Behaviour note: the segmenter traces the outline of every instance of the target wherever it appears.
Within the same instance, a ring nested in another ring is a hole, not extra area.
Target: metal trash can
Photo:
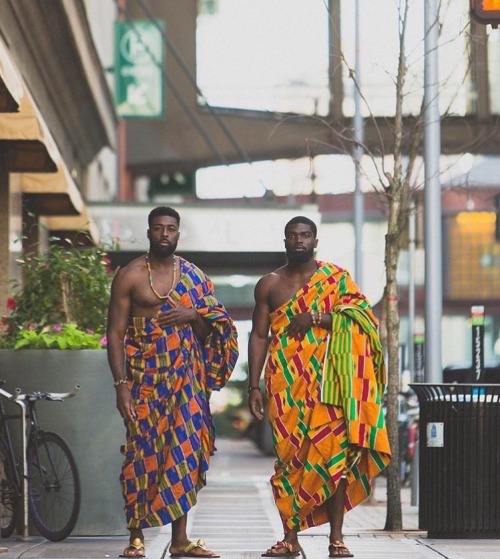
[[[420,457],[419,480],[419,528],[427,531],[430,538],[500,538],[500,384],[416,384],[411,385],[418,398],[420,406]]]

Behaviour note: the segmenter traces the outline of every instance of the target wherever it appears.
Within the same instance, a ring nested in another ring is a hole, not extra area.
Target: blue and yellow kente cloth
[[[277,458],[271,483],[274,496],[285,530],[301,530],[329,522],[325,502],[333,496],[342,477],[346,475],[348,484],[344,509],[349,510],[364,500],[371,492],[371,480],[386,467],[390,460],[390,450],[382,406],[382,398],[386,381],[382,350],[377,331],[377,323],[367,300],[345,270],[328,263],[317,262],[318,268],[309,281],[289,300],[271,314],[271,339],[265,373],[266,387],[269,403],[269,418],[272,428]],[[332,315],[331,332],[314,325],[302,340],[286,336],[286,328],[295,315],[313,310]]]
[[[134,317],[130,319],[125,344],[128,382],[139,418],[127,425],[127,440],[121,450],[125,458],[120,479],[125,500],[125,511],[129,528],[143,528],[168,524],[185,515],[196,502],[198,491],[204,486],[210,456],[214,451],[214,434],[208,400],[211,392],[222,388],[229,378],[238,357],[237,336],[234,325],[221,303],[215,298],[212,283],[196,266],[179,257],[181,272],[180,280],[159,311],[166,311],[179,303],[196,310],[213,328],[204,343],[197,339],[191,326],[161,328],[154,318]]]

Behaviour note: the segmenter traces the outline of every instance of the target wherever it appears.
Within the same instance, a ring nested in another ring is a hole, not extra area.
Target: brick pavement
[[[263,457],[250,441],[217,441],[219,450],[212,463],[207,486],[200,494],[199,503],[189,515],[190,536],[194,538],[203,537],[211,549],[216,549],[224,559],[258,559],[263,550],[282,537],[280,521],[271,496],[268,480],[273,468],[273,458]],[[425,533],[417,529],[417,508],[410,505],[409,489],[402,492],[404,524],[404,532],[387,532],[383,530],[385,519],[385,481],[380,477],[375,486],[374,496],[369,503],[361,505],[346,515],[344,529],[346,543],[357,558],[378,559],[500,559],[500,540],[430,540]],[[105,537],[69,538],[61,543],[49,542],[37,536],[25,542],[11,538],[2,542],[7,550],[0,555],[0,559],[104,559],[117,557],[127,543],[126,536]],[[328,555],[328,526],[321,526],[302,533],[300,539],[304,559],[326,559]],[[170,526],[146,530],[147,555],[149,559],[163,559],[169,557]]]

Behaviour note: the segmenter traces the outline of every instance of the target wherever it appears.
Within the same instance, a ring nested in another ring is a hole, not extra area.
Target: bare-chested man
[[[353,557],[343,540],[342,530],[344,513],[365,499],[370,490],[370,480],[390,462],[390,452],[381,403],[385,380],[385,373],[376,320],[367,301],[346,271],[332,264],[316,261],[313,254],[318,242],[316,224],[306,217],[298,216],[289,221],[285,228],[286,265],[261,278],[256,286],[252,330],[249,342],[249,408],[254,417],[263,420],[264,400],[258,383],[267,357],[265,376],[269,420],[273,430],[277,460],[271,481],[274,497],[284,528],[284,537],[261,555],[267,557],[288,557],[301,555],[297,532],[310,527],[330,523],[329,557]]]
[[[125,458],[120,478],[125,502],[125,513],[131,540],[121,556],[128,557],[141,557],[145,556],[144,528],[172,523],[172,539],[169,552],[173,556],[220,557],[205,547],[203,540],[191,541],[187,535],[187,513],[196,503],[198,491],[204,486],[210,456],[214,451],[214,436],[209,404],[210,393],[221,388],[229,378],[238,355],[235,327],[223,306],[214,296],[212,282],[199,268],[175,254],[179,238],[180,216],[173,208],[157,207],[148,215],[150,251],[118,271],[113,281],[107,328],[108,358],[117,394],[117,407],[126,424],[127,436],[121,451]]]

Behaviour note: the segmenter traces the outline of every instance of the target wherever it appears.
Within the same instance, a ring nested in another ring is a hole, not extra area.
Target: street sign
[[[474,382],[484,382],[484,337],[485,319],[484,306],[477,305],[471,307],[472,340],[472,355],[473,367],[472,365]]]
[[[128,118],[132,117],[155,118],[163,116],[164,112],[162,70],[163,72],[163,47],[162,34],[158,26],[163,27],[163,22],[159,21],[154,22],[142,20],[115,21],[115,100],[117,111],[120,116]]]

